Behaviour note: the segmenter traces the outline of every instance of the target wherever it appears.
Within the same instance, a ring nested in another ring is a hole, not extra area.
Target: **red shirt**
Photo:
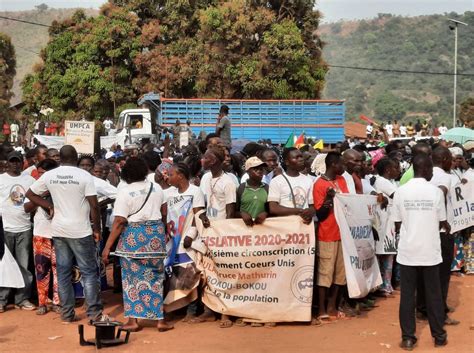
[[[324,202],[328,188],[332,188],[336,190],[336,192],[349,193],[345,179],[341,176],[336,176],[335,181],[328,181],[321,177],[314,183],[313,191],[314,205],[315,209],[319,209]],[[327,218],[323,221],[318,223],[318,241],[331,242],[338,241],[341,239],[340,232],[334,213],[334,209],[331,209]]]

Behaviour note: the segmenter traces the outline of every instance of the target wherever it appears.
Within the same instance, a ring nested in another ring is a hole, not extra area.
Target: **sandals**
[[[45,306],[39,306],[36,312],[36,315],[45,315],[48,311],[47,307]]]
[[[216,321],[216,319],[214,315],[210,316],[206,316],[200,315],[200,316],[192,318],[192,319],[188,321],[188,323],[193,324],[208,322],[212,322]]]
[[[233,323],[230,319],[224,319],[226,320],[221,320],[219,323],[219,327],[222,328],[228,328],[232,327]]]
[[[318,321],[323,325],[332,323],[336,321],[335,319],[327,314],[324,314],[317,317],[316,320],[320,320]]]
[[[196,318],[198,318],[194,315],[186,315],[182,320],[181,318],[181,322],[189,323],[190,322]]]
[[[239,327],[243,327],[247,326],[247,323],[242,320],[244,319],[240,318],[236,320],[234,324],[235,326]]]
[[[351,320],[351,318],[347,316],[344,312],[340,311],[339,310],[335,316],[329,316],[330,318],[330,320],[337,321],[342,320],[340,321]]]

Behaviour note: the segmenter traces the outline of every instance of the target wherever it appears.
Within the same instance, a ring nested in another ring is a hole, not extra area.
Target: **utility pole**
[[[454,31],[455,37],[454,60],[454,78],[453,101],[453,128],[456,127],[457,109],[457,62],[458,40],[458,25],[462,25],[466,26],[469,25],[463,22],[452,19],[448,19],[450,23],[449,28]]]

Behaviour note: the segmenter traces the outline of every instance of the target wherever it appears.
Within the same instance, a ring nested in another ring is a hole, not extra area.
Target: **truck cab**
[[[151,115],[149,109],[128,109],[121,112],[115,125],[115,129],[110,131],[108,136],[100,136],[100,142],[101,148],[109,148],[114,144],[118,144],[122,146],[138,142],[139,139],[147,138],[154,142],[155,137],[152,133]]]
[[[148,109],[128,109],[121,112],[119,116],[118,120],[116,124],[115,135],[118,136],[127,136],[131,134],[132,137],[139,135],[147,135],[152,134],[150,113]]]

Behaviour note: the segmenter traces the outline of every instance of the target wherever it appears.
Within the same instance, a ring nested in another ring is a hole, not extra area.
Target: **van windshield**
[[[126,116],[125,114],[121,114],[118,119],[116,127],[116,131],[119,132],[125,127],[126,121],[125,123]]]

